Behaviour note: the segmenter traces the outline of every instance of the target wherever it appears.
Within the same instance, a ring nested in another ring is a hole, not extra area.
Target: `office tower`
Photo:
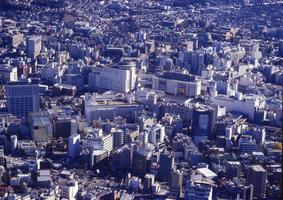
[[[91,153],[88,155],[90,156],[89,163],[90,163],[89,167],[92,168],[96,168],[100,166],[102,166],[106,164],[106,161],[108,157],[108,151],[106,150],[91,150]]]
[[[17,135],[11,135],[10,148],[12,153],[16,150],[18,141]]]
[[[131,168],[132,162],[132,157],[131,150],[128,146],[124,147],[124,146],[118,149],[112,154],[111,159],[111,164],[115,169],[119,170],[123,170]]]
[[[145,129],[148,133],[148,143],[155,144],[162,144],[164,142],[165,134],[165,127],[159,124],[156,124],[150,127]]]
[[[279,56],[283,57],[283,40],[280,40],[279,43]]]
[[[61,137],[63,138],[67,138],[71,135],[71,131],[72,127],[71,118],[69,116],[63,115],[55,115],[53,118],[53,128],[54,138],[57,139]],[[63,130],[65,131],[62,131]]]
[[[125,143],[125,139],[124,132],[123,130],[119,129],[112,128],[111,132],[113,135],[113,142],[114,148],[119,148]]]
[[[264,195],[265,194],[267,177],[267,173],[265,169],[260,165],[253,165],[248,169],[247,178],[247,185],[253,185],[253,192],[254,196],[258,196],[259,197]]]
[[[49,114],[48,114],[44,112],[33,112],[29,114],[29,124],[33,141],[38,142],[47,142],[53,139],[53,128]]]
[[[40,107],[39,86],[38,84],[34,84],[26,82],[9,82],[6,86],[7,99],[8,105],[8,109],[9,113],[21,118],[21,117],[25,117],[27,116],[29,112],[33,112],[38,111]]]
[[[37,171],[38,169],[37,178],[37,183],[39,187],[43,187],[47,188],[50,187],[51,181],[52,183],[51,174],[51,167],[52,163],[47,160],[37,160]]]
[[[68,157],[69,155],[72,159],[73,158],[77,157],[80,153],[80,135],[78,134],[74,134],[70,136],[68,140]]]
[[[170,177],[169,175],[171,174],[171,170],[174,164],[174,159],[175,157],[173,152],[170,152],[165,150],[165,151],[160,154],[159,167],[158,176],[159,174],[159,179],[162,180],[166,181],[170,181]]]
[[[71,135],[76,135],[78,132],[78,128],[77,121],[75,119],[71,119]]]
[[[174,170],[171,174],[171,190],[170,190],[173,195],[177,197],[177,199],[178,199],[180,195],[180,191],[183,186],[183,171],[181,170]]]
[[[146,173],[147,165],[147,161],[146,156],[137,152],[134,152],[133,157],[133,162],[132,166],[133,165],[132,169],[134,170],[133,173],[133,174],[140,175],[144,175]]]
[[[240,139],[239,140],[239,152],[243,153],[241,154],[247,153],[249,154],[258,150],[256,149],[258,148],[256,143],[255,140],[252,139],[252,136],[248,135],[242,135]]]
[[[240,176],[241,170],[241,163],[237,161],[227,161],[224,165],[226,172],[226,173],[229,178],[238,177]]]
[[[200,105],[193,110],[192,129],[192,133],[193,139],[195,143],[199,143],[202,139],[213,139],[216,137],[212,134],[214,133],[214,128],[216,117],[216,113],[214,109],[210,107],[202,105]]]
[[[151,162],[152,153],[154,146],[152,145],[147,144],[144,146],[137,146],[137,148],[136,148],[133,146],[131,146],[131,151],[133,151],[132,158],[132,173],[137,176],[144,177],[144,176],[149,170]]]
[[[154,184],[155,180],[155,175],[151,174],[146,174],[145,176],[144,187],[144,191],[149,193],[150,192],[152,191],[152,185]]]
[[[250,186],[244,186],[243,191],[243,198],[241,199],[246,200],[253,200],[253,185],[248,185]]]
[[[0,146],[0,166],[4,166],[5,168],[6,164],[6,161],[4,153],[4,146]]]
[[[69,180],[66,185],[61,186],[61,197],[64,199],[72,200],[76,199],[76,196],[79,189],[78,182],[73,180]]]
[[[204,54],[205,56],[204,52],[200,51],[196,51],[192,52],[189,52],[187,58],[190,65],[188,71],[192,74],[200,75],[202,71],[202,67],[204,66]]]
[[[212,200],[213,187],[207,183],[205,182],[198,181],[194,181],[188,180],[186,184],[185,195],[185,200]]]
[[[30,37],[27,42],[27,55],[29,58],[33,58],[33,59],[37,57],[40,54],[42,46],[41,41],[41,36],[32,36],[34,37]]]

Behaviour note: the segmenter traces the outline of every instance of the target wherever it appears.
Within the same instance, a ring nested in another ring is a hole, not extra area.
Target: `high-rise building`
[[[148,163],[147,156],[137,151],[136,150],[133,154],[133,160],[132,164],[133,174],[139,176],[144,176],[146,174],[147,170]]]
[[[49,114],[45,112],[33,112],[29,114],[29,124],[33,141],[38,142],[48,142],[48,141],[53,139],[53,128]]]
[[[253,185],[253,192],[254,196],[256,196],[260,197],[264,195],[266,190],[267,172],[261,165],[253,165],[248,169],[247,180],[247,184],[249,185]]]
[[[145,176],[144,187],[144,191],[147,192],[151,192],[152,185],[154,184],[155,180],[155,175],[151,174],[146,174]]]
[[[148,134],[148,142],[152,144],[162,144],[164,142],[165,134],[165,127],[159,124],[154,124],[154,125],[145,129],[145,130]]]
[[[213,139],[216,137],[212,134],[214,133],[214,128],[216,117],[216,113],[214,109],[210,107],[204,106],[201,105],[201,106],[196,107],[193,112],[192,125],[192,134],[194,142],[198,143],[203,139]]]
[[[0,146],[0,166],[6,166],[6,161],[4,153],[4,146]]]
[[[12,153],[16,150],[18,141],[18,139],[17,135],[11,135],[10,148]]]
[[[144,177],[145,174],[149,171],[151,163],[152,154],[153,148],[154,150],[154,145],[150,144],[147,144],[143,146],[136,146],[138,147],[131,146],[131,151],[133,151],[132,156],[132,173],[136,176]]]
[[[80,153],[80,135],[78,134],[74,134],[70,136],[68,140],[68,155],[72,158],[73,158],[77,157]]]
[[[50,187],[51,181],[51,162],[48,161],[50,160],[44,160],[38,159],[37,162],[37,172],[38,170],[37,177],[37,182],[38,186],[46,188]]]
[[[58,114],[53,117],[53,137],[57,139],[61,137],[66,139],[67,138],[71,135],[71,128],[72,126],[71,119],[70,117],[63,114]],[[63,130],[65,131],[62,131]]]
[[[280,40],[279,43],[279,56],[283,57],[283,40]]]
[[[85,149],[90,149],[95,150],[106,151],[108,156],[109,155],[113,149],[113,136],[111,133],[109,134],[102,131],[102,129],[98,128],[93,128],[95,129],[90,129],[86,132],[90,132],[82,139],[82,148]]]
[[[174,156],[173,152],[165,151],[160,154],[159,166],[160,164],[158,175],[160,180],[164,180],[169,181],[170,179],[169,173],[170,174],[171,174],[171,170],[174,164],[174,160],[175,156]]]
[[[132,162],[132,157],[131,150],[128,146],[124,146],[118,149],[112,154],[111,159],[111,164],[115,169],[119,170],[123,170],[131,168]]]
[[[244,186],[243,191],[243,198],[241,199],[246,200],[253,200],[253,185],[248,185],[250,186]]]
[[[205,53],[202,51],[197,50],[197,51],[188,52],[186,55],[186,59],[185,59],[188,64],[188,69],[191,74],[196,74],[200,75],[202,71],[202,67],[204,66],[204,59]]]
[[[29,58],[33,58],[33,59],[35,58],[40,54],[42,46],[41,37],[42,36],[32,36],[34,37],[30,37],[27,42],[27,55]]]
[[[76,196],[79,189],[78,182],[76,181],[70,180],[72,181],[67,182],[67,184],[61,187],[61,197],[69,200],[73,200],[76,199]]]
[[[120,129],[113,128],[112,127],[111,132],[113,135],[113,144],[114,146],[112,147],[116,148],[120,148],[125,142],[125,136],[124,131]]]
[[[173,195],[177,197],[177,199],[179,198],[180,194],[180,190],[182,189],[183,185],[183,171],[181,170],[174,170],[173,172],[172,170],[171,177],[171,190],[170,190]]]
[[[40,107],[39,86],[38,84],[34,84],[26,82],[9,82],[6,86],[6,93],[8,105],[8,112],[18,117],[25,117],[27,116],[29,112],[33,112],[38,111]]]

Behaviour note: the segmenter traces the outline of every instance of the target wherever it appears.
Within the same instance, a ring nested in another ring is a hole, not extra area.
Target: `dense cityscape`
[[[0,0],[0,200],[11,200],[179,200],[282,200],[282,99],[283,77],[283,1],[269,0]]]

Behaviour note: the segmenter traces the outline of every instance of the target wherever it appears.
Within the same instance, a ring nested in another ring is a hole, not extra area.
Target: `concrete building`
[[[128,102],[128,103],[124,101],[118,97],[114,94],[110,93],[98,94],[94,94],[92,95],[86,92],[85,97],[85,112],[86,118],[88,123],[90,123],[94,120],[102,119],[100,120],[108,119],[112,120],[116,117],[119,116],[123,117],[130,121],[134,119],[135,114],[135,110],[136,111],[140,110],[141,106],[135,103]]]
[[[136,84],[136,68],[134,63],[117,63],[119,64],[115,64],[103,67],[94,67],[93,66],[92,71],[89,75],[89,86],[91,89],[110,90],[122,92],[129,92],[135,88]]]
[[[192,132],[193,140],[197,143],[198,143],[203,139],[215,139],[215,136],[213,135],[214,131],[214,127],[216,120],[216,110],[211,107],[206,106],[202,105],[198,105],[194,110],[193,112],[192,125]]]
[[[80,153],[80,135],[78,134],[74,134],[70,136],[68,140],[68,157],[69,155],[72,159],[73,158],[77,157]]]
[[[227,112],[236,111],[246,115],[250,120],[254,120],[255,112],[256,109],[259,109],[264,108],[265,104],[265,100],[262,96],[252,95],[244,95],[240,93],[239,93],[234,97],[229,97],[225,95],[211,95],[210,101],[211,99],[212,104],[220,106],[225,106]]]
[[[174,165],[174,158],[175,160],[174,152],[171,152],[165,151],[160,154],[159,167],[158,175],[160,180],[165,180],[169,181],[170,180],[170,176],[167,175],[171,174],[171,171]]]
[[[181,170],[174,170],[173,172],[172,170],[171,177],[171,188],[170,190],[172,194],[178,198],[180,197],[180,193],[182,188],[183,188],[183,184],[184,172]]]
[[[283,57],[283,40],[280,40],[279,43],[279,56]]]
[[[82,140],[82,148],[84,149],[103,150],[107,151],[108,156],[113,149],[113,135],[111,134],[107,134],[103,133],[102,129],[94,128],[96,129],[90,129],[87,131],[87,135]]]
[[[165,127],[160,124],[154,124],[154,125],[145,129],[145,132],[148,133],[148,142],[152,144],[162,144],[164,142],[165,134]]]
[[[164,91],[166,93],[176,95],[192,97],[195,97],[201,94],[201,80],[196,78],[195,76],[173,72],[165,72],[165,73],[159,76],[154,76],[153,79],[152,89]]]
[[[33,59],[35,58],[40,54],[42,46],[41,37],[42,36],[32,36],[34,37],[30,37],[27,42],[27,55],[29,58],[33,58]]]
[[[21,44],[23,42],[24,36],[23,34],[15,31],[16,32],[12,32],[6,35],[3,35],[3,43],[9,47],[13,47],[15,48],[19,46],[19,44]]]
[[[248,169],[247,180],[246,178],[247,184],[248,185],[253,185],[253,192],[254,196],[261,197],[265,194],[267,178],[267,171],[260,165],[253,165]]]
[[[61,197],[64,198],[68,199],[69,200],[74,200],[76,199],[76,195],[78,191],[79,188],[78,183],[77,181],[72,181],[74,180],[70,181],[65,185],[61,187]]]
[[[27,116],[29,112],[34,112],[39,110],[40,104],[39,106],[40,101],[39,94],[39,85],[25,82],[9,82],[6,86],[7,93],[6,93],[8,105],[8,112],[18,117],[25,117]]]
[[[17,67],[9,66],[0,66],[0,83],[2,84],[6,84],[8,82],[14,82],[18,80]]]
[[[114,146],[112,147],[116,148],[120,148],[125,142],[125,135],[124,131],[120,129],[113,128],[111,129],[111,133],[113,136],[113,144]]]
[[[185,200],[212,200],[212,196],[213,188],[212,186],[204,182],[196,182],[198,181],[193,182],[189,180],[186,184],[185,195]]]
[[[53,126],[51,122],[50,115],[49,117],[48,113],[40,112],[34,112],[29,114],[29,124],[33,141],[38,142],[47,142],[53,139]]]
[[[114,168],[118,170],[123,170],[131,168],[132,162],[132,154],[131,149],[127,146],[123,146],[115,151],[112,155],[111,163]]]

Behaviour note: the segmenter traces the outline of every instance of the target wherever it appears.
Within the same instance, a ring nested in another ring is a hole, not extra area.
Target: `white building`
[[[9,82],[13,82],[18,80],[17,73],[17,67],[7,66],[0,66],[0,83],[5,84],[3,83]]]
[[[41,36],[34,36],[30,38],[29,38],[27,42],[27,53],[28,57],[33,58],[37,57],[40,54],[42,46],[41,41]]]
[[[210,101],[211,99],[212,104],[220,106],[225,106],[227,112],[234,111],[239,112],[246,115],[249,119],[254,120],[255,110],[258,109],[263,109],[265,106],[265,102],[264,97],[255,95],[242,95],[241,93],[237,93],[237,97],[231,97],[224,95],[217,95],[217,91],[215,94],[211,96]]]
[[[65,198],[69,200],[74,200],[76,199],[76,195],[78,191],[79,187],[78,186],[78,182],[76,181],[71,181],[67,183],[67,185],[62,186],[61,189],[61,198]]]
[[[108,156],[113,149],[113,135],[111,134],[105,134],[101,131],[103,130],[98,128],[93,129],[91,128],[87,130],[87,134],[88,133],[86,137],[82,139],[82,148],[85,149],[100,150],[104,150],[108,152]]]
[[[118,63],[120,64],[115,64],[103,67],[94,67],[93,66],[92,71],[89,75],[89,87],[93,89],[110,90],[124,92],[129,92],[135,88],[136,82],[136,68],[134,64],[135,63]]]
[[[145,130],[148,134],[148,142],[152,144],[156,144],[165,142],[164,141],[165,135],[165,127],[163,125],[159,124],[154,124],[154,125],[145,129]]]
[[[80,151],[80,135],[78,134],[74,134],[70,136],[68,140],[68,155],[73,158],[79,155]]]

